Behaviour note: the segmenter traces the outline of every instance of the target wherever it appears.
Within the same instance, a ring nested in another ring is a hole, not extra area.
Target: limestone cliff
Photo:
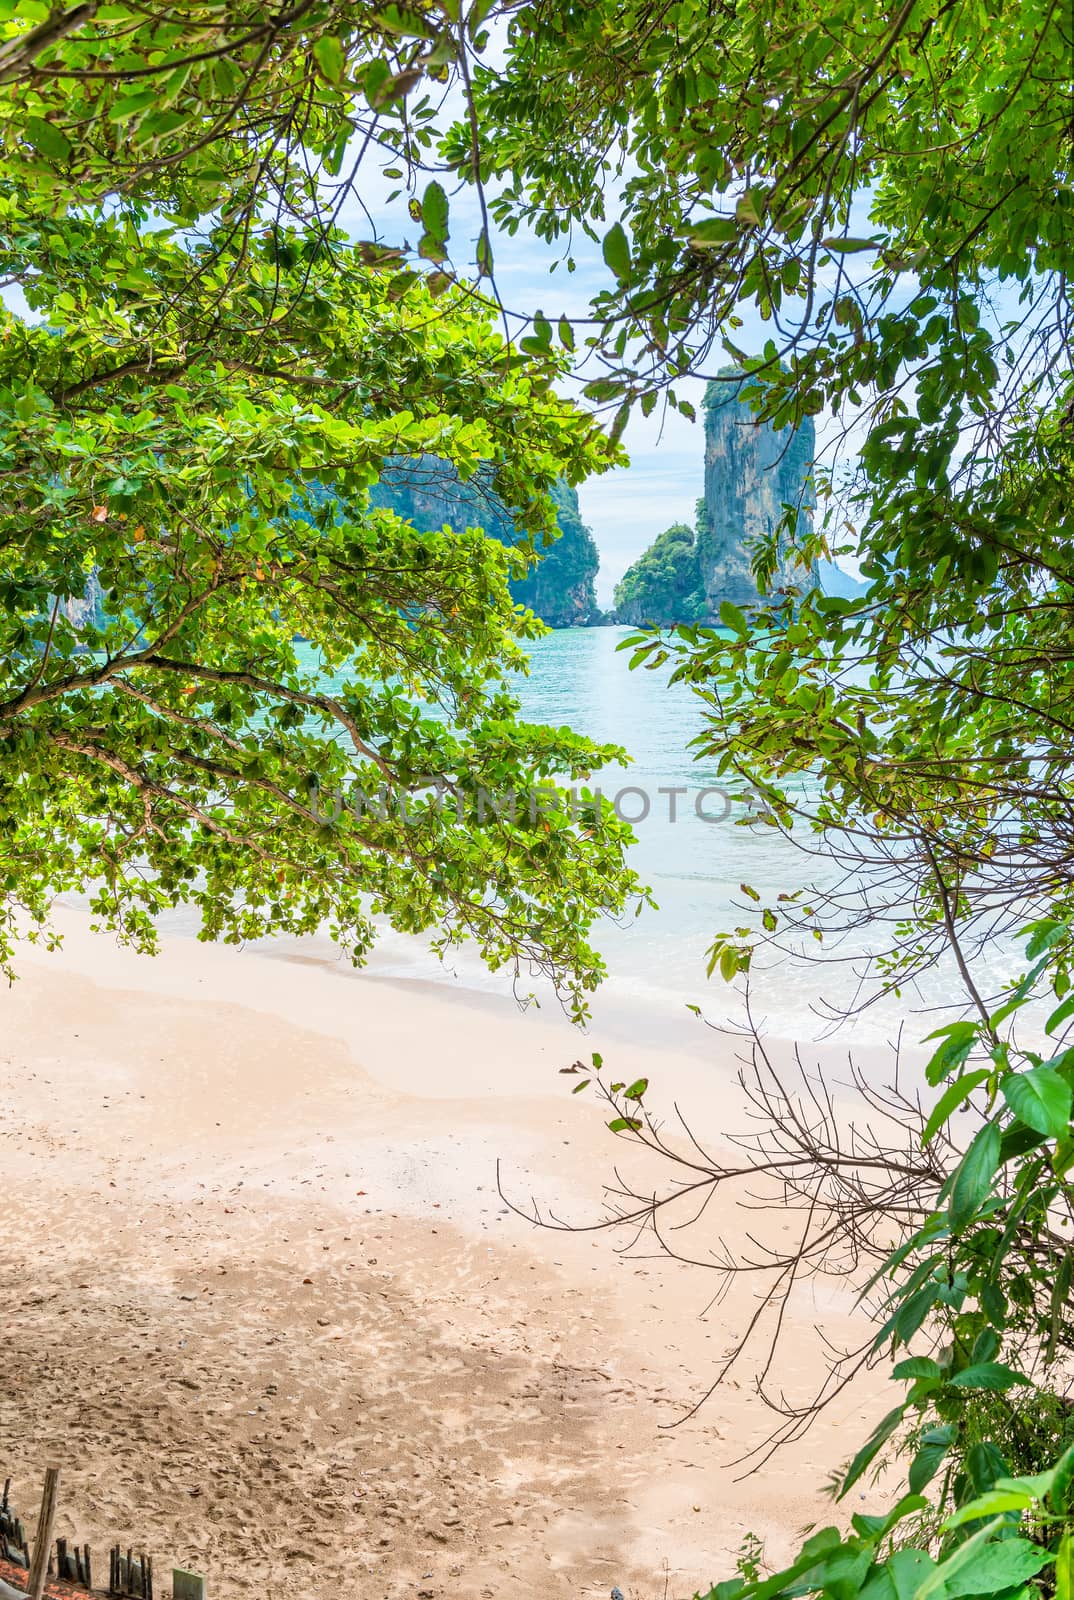
[[[739,398],[738,374],[732,369],[708,386],[705,399],[704,495],[696,507],[696,532],[679,523],[663,532],[626,573],[616,589],[616,617],[619,622],[665,626],[717,618],[722,600],[745,608],[757,603],[758,592],[752,569],[753,546],[770,536],[783,521],[785,504],[797,508],[797,534],[802,535],[810,529],[815,500],[811,478],[816,434],[811,418],[797,428],[776,429],[757,421],[749,406]],[[780,539],[780,561],[770,587],[816,583],[818,572],[809,573],[789,560],[785,538]]]
[[[96,569],[87,578],[82,594],[68,596],[62,603],[62,611],[69,621],[77,630],[88,626],[101,630],[106,624],[107,619],[104,595]]]
[[[705,449],[704,510],[698,526],[698,555],[708,611],[715,616],[723,599],[740,606],[754,604],[759,596],[750,563],[755,542],[772,534],[783,518],[785,505],[797,506],[799,534],[810,527],[815,499],[811,478],[815,449],[815,428],[809,417],[800,426],[777,429],[757,421],[749,406],[740,398],[733,368],[708,385],[705,398]],[[800,567],[783,565],[784,543],[781,539],[781,562],[771,584],[774,588],[786,583],[801,585],[809,578]]]
[[[515,543],[515,530],[505,506],[480,478],[462,484],[446,464],[430,456],[419,461],[392,465],[370,492],[373,505],[393,509],[423,531],[449,527],[479,526],[505,544]],[[597,614],[594,582],[600,558],[591,533],[581,519],[576,491],[562,482],[553,488],[560,537],[543,551],[542,558],[523,578],[512,583],[512,595],[553,627],[581,626]]]
[[[599,564],[599,553],[591,532],[581,519],[576,490],[560,482],[553,488],[552,497],[556,504],[560,537],[544,551],[542,560],[528,572],[527,576],[511,585],[514,597],[553,627],[577,626],[593,620],[597,613],[595,579]]]

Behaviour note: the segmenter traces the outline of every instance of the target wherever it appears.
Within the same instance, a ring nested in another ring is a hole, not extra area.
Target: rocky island
[[[522,578],[511,582],[513,599],[529,608],[551,627],[583,626],[599,616],[594,585],[600,557],[591,532],[581,519],[576,490],[561,481],[550,491],[557,510],[559,537],[543,551],[541,559]],[[518,538],[507,507],[480,478],[464,484],[443,462],[430,457],[391,469],[370,491],[371,505],[396,511],[421,531],[479,526],[505,544],[514,544]]]
[[[720,602],[727,600],[741,607],[757,604],[758,592],[750,560],[757,542],[773,534],[789,506],[796,507],[798,536],[810,530],[815,502],[812,479],[816,429],[809,417],[798,427],[775,428],[757,419],[742,397],[733,368],[708,385],[705,397],[705,447],[704,496],[697,504],[696,529],[678,523],[664,531],[626,573],[615,590],[616,620],[630,624],[674,625],[718,616]],[[817,582],[816,571],[806,572],[792,560],[787,541],[781,538],[779,562],[772,586]]]

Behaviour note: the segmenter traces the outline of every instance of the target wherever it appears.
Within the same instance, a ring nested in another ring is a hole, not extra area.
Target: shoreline
[[[663,1600],[679,1599],[730,1573],[743,1535],[755,1531],[778,1560],[802,1525],[833,1513],[816,1489],[845,1453],[846,1425],[883,1408],[868,1383],[847,1394],[804,1440],[744,1482],[719,1468],[768,1425],[745,1372],[678,1427],[751,1304],[739,1293],[702,1319],[712,1287],[681,1266],[616,1254],[610,1236],[536,1231],[506,1209],[494,1186],[500,1158],[507,1192],[582,1219],[600,1214],[601,1186],[620,1152],[595,1106],[573,1099],[559,1069],[604,1042],[597,1028],[581,1041],[568,1022],[414,981],[324,972],[323,964],[166,938],[157,959],[124,952],[65,909],[61,954],[25,948],[20,981],[4,995],[3,1229],[19,1246],[5,1261],[0,1436],[21,1506],[33,1500],[46,1459],[65,1466],[58,1532],[93,1542],[146,1543],[162,1572],[174,1563],[206,1572],[213,1600],[295,1589],[313,1600],[339,1596],[605,1596],[616,1583],[631,1600]],[[729,1042],[710,1032],[711,1060],[619,1040],[607,1048],[616,1073],[651,1074],[659,1094],[681,1096],[710,1127],[728,1128],[736,1100]],[[819,1356],[804,1338],[782,1380],[807,1386]],[[804,1333],[818,1313],[806,1303],[794,1310]]]

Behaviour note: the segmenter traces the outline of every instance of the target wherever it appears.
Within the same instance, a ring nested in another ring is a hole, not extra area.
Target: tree
[[[174,24],[112,9],[101,25],[85,7],[12,37],[0,52],[7,116],[0,277],[25,292],[30,319],[6,315],[0,351],[3,601],[0,611],[0,871],[4,892],[0,960],[10,971],[19,927],[44,924],[56,892],[89,888],[98,920],[140,946],[152,946],[154,913],[184,901],[201,911],[203,936],[234,939],[327,926],[356,961],[369,949],[378,916],[407,931],[432,931],[436,948],[470,937],[491,966],[546,976],[576,1015],[603,971],[586,926],[640,892],[622,857],[628,832],[598,799],[573,816],[537,791],[584,778],[614,753],[567,732],[521,724],[506,679],[540,625],[511,602],[508,584],[555,525],[552,491],[616,459],[590,418],[554,394],[559,361],[507,348],[488,304],[441,279],[402,270],[400,253],[351,243],[325,220],[262,214],[247,127],[219,116],[243,55],[216,49],[212,8]],[[425,534],[368,499],[386,462],[436,452],[465,481],[481,472],[514,518],[520,544],[510,552],[478,529]],[[248,54],[305,92],[332,94],[330,51],[301,58],[250,9]],[[273,127],[263,165],[300,214],[298,142],[281,154]],[[192,50],[189,95],[158,69],[168,41]],[[226,196],[234,181],[251,201],[239,226]],[[52,75],[61,57],[85,70],[76,87]],[[104,608],[79,604],[90,579]],[[50,117],[55,91],[70,122]]]

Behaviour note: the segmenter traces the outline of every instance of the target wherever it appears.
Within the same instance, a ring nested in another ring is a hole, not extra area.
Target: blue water
[[[562,726],[628,749],[630,764],[604,768],[594,780],[610,800],[616,796],[636,835],[629,862],[652,891],[658,906],[620,923],[599,922],[592,936],[607,962],[608,978],[593,1001],[594,1021],[621,1031],[654,1033],[669,1040],[698,1035],[698,1024],[686,1007],[699,1005],[713,1022],[740,1027],[745,1019],[741,993],[706,975],[707,953],[715,934],[756,922],[756,907],[743,895],[741,884],[751,885],[765,902],[826,877],[832,871],[769,827],[744,825],[745,805],[722,797],[728,787],[710,761],[698,760],[691,744],[705,726],[705,705],[685,686],[668,683],[668,670],[629,669],[630,653],[619,648],[630,630],[604,628],[555,631],[531,645],[531,671],[514,683],[525,720]],[[755,961],[750,980],[752,1015],[770,1034],[806,1040],[830,1035],[832,1014],[847,1005],[856,987],[851,948],[844,942],[837,962],[823,964],[767,952]],[[453,951],[446,965],[433,956],[425,942],[385,927],[369,965],[381,977],[430,981],[467,990],[511,994],[510,977],[488,973],[472,950]],[[925,994],[886,999],[841,1033],[848,1043],[875,1043],[892,1039],[903,1022],[917,1039],[940,1019],[908,1016],[913,1006],[958,1002],[957,986],[946,971],[936,970]],[[193,935],[197,928],[189,913],[179,912],[162,919],[165,930]],[[329,960],[334,953],[326,938],[302,942],[305,954]],[[270,941],[276,955],[298,954],[294,940]],[[555,1004],[550,992],[536,989],[541,1004]]]
[[[609,976],[593,1004],[597,1021],[644,1016],[647,1027],[675,1022],[696,1029],[686,1006],[697,1003],[716,1020],[742,1020],[740,1001],[719,979],[706,978],[707,951],[715,934],[744,923],[748,904],[739,885],[747,882],[767,900],[798,886],[816,866],[770,828],[742,826],[747,808],[725,796],[730,788],[711,762],[697,760],[690,742],[705,728],[704,704],[685,686],[668,683],[668,670],[629,669],[630,654],[619,648],[631,629],[561,629],[532,644],[530,674],[515,681],[524,719],[570,727],[597,740],[626,747],[630,764],[605,767],[594,780],[610,800],[617,798],[637,837],[629,859],[658,904],[621,924],[600,923],[593,936],[607,963]],[[817,1008],[821,993],[815,969],[782,966],[778,972],[757,971],[754,983],[757,1004],[772,1030],[799,1035],[823,1032]],[[383,937],[371,965],[380,975],[427,978],[479,989],[502,989],[503,979],[486,974],[473,954],[453,953],[448,969],[434,962],[418,941],[388,932]],[[687,791],[671,799],[668,789]]]
[[[746,807],[707,793],[697,814],[698,794],[724,786],[711,761],[698,760],[690,742],[705,728],[705,706],[685,685],[668,683],[668,671],[630,670],[629,653],[618,648],[631,630],[602,628],[555,631],[532,645],[530,673],[515,685],[526,720],[571,727],[596,739],[626,746],[631,764],[605,768],[595,780],[610,799],[620,793],[624,814],[633,820],[648,797],[649,815],[633,823],[636,837],[629,861],[653,892],[658,907],[620,925],[598,924],[593,937],[606,960],[609,976],[593,1002],[595,1021],[677,1037],[698,1031],[688,1005],[699,1005],[714,1023],[741,1027],[745,1019],[741,991],[706,975],[707,952],[716,933],[756,923],[757,908],[742,893],[743,882],[756,889],[764,903],[774,904],[779,893],[833,881],[837,869],[767,826],[742,826]],[[757,955],[750,978],[750,1005],[754,1019],[773,1035],[804,1040],[834,1037],[848,1045],[889,1043],[905,1027],[907,1039],[917,1040],[951,1014],[936,1015],[936,1008],[962,1004],[962,990],[949,964],[941,963],[918,985],[882,999],[834,1029],[833,1017],[861,1002],[856,957],[883,934],[864,927],[825,947],[832,959],[818,961],[821,949],[807,938],[795,960],[772,950]],[[441,968],[416,941],[388,932],[374,957],[373,968],[386,975],[424,977],[478,989],[505,989],[503,979],[486,974],[474,955],[453,954],[450,969]],[[996,970],[983,975],[988,988],[1009,981],[1007,955],[997,950],[989,960]],[[671,821],[668,788],[683,789]],[[806,831],[800,844],[816,843]]]
[[[710,762],[697,759],[690,742],[706,727],[702,702],[685,686],[668,682],[668,670],[629,669],[630,654],[618,648],[631,629],[579,629],[559,631],[534,644],[530,677],[518,685],[524,714],[529,720],[566,724],[595,738],[625,745],[632,759],[629,766],[606,767],[597,779],[608,798],[617,798],[637,837],[630,863],[654,892],[659,911],[646,911],[625,929],[607,929],[598,938],[614,977],[655,984],[693,998],[706,984],[705,955],[715,933],[742,922],[740,882],[774,892],[792,886],[791,874],[802,870],[798,853],[767,829],[745,828],[746,806],[730,797],[730,786]],[[687,790],[673,800],[666,790]]]

